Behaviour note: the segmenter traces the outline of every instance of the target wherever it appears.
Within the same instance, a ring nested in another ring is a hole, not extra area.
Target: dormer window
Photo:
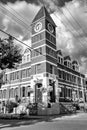
[[[22,63],[25,63],[27,59],[26,55],[24,55],[22,59]]]
[[[22,63],[30,62],[31,60],[31,53],[29,49],[26,49],[22,58]]]
[[[70,56],[65,56],[64,59],[64,65],[68,67],[68,68],[72,68],[71,60]]]
[[[67,66],[67,61],[64,61],[64,65]]]
[[[76,71],[79,71],[79,67],[80,66],[76,65]]]
[[[57,60],[58,58],[58,63],[63,64],[63,58],[59,56],[58,56]]]
[[[68,67],[68,68],[72,68],[72,65],[70,61],[64,61],[64,65]]]
[[[77,61],[73,61],[72,64],[72,66],[75,71],[79,71],[79,66]]]
[[[63,58],[61,58],[61,64],[63,64]]]
[[[70,67],[70,62],[66,62],[68,63],[68,66],[66,67]]]
[[[75,70],[75,65],[72,66],[73,70]]]
[[[67,61],[67,65],[68,63],[67,67],[72,68],[71,62],[69,61]]]
[[[70,66],[68,67],[72,68],[72,65],[70,61]]]
[[[28,54],[27,57],[27,61],[30,61],[30,54]]]
[[[24,57],[23,55],[22,62],[23,63],[24,63],[26,59],[25,55]]]
[[[60,57],[58,57],[58,63],[60,63]]]
[[[63,56],[61,50],[58,50],[57,53],[57,59],[58,63],[63,65],[64,63]]]

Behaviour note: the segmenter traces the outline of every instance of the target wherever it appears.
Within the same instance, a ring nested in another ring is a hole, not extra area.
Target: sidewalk
[[[0,114],[0,119],[7,119],[11,120],[12,118],[12,120],[16,119],[17,120],[18,119],[19,120],[23,119],[21,120],[49,120],[57,118],[61,119],[61,118],[75,116],[80,114],[81,113],[85,113],[81,111],[77,111],[76,113],[72,114],[66,114],[52,115],[48,115],[44,116],[32,115],[34,116],[30,115],[25,115],[11,114]]]

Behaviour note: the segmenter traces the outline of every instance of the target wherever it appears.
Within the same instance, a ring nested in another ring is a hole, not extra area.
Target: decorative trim
[[[49,63],[57,67],[57,65],[53,63],[46,60],[32,64],[30,65],[33,66],[38,64],[45,63],[43,62]]]

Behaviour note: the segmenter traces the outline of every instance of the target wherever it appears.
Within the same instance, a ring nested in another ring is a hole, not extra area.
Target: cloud
[[[82,1],[78,0],[74,0],[72,1],[64,4],[66,5],[61,8],[61,12],[56,11],[54,14],[55,20],[55,22],[57,25],[58,26],[56,30],[57,34],[57,47],[58,49],[62,49],[65,55],[72,55],[70,56],[74,59],[78,59],[79,62],[81,66],[81,71],[85,73],[84,69],[85,70],[87,70],[86,63],[87,65],[86,61],[80,60],[83,58],[87,59],[87,50],[86,52],[87,48],[87,8],[86,4],[87,0]],[[59,21],[61,22],[58,22]]]
[[[65,23],[66,24],[66,28],[68,31],[68,29],[73,33],[71,33],[73,36],[72,40],[73,42],[72,41],[74,48],[73,47],[72,52],[71,54],[75,57],[81,58],[80,57],[82,54],[84,57],[87,56],[87,53],[85,53],[87,48],[87,43],[86,45],[87,39],[87,23],[86,25],[87,21],[87,14],[85,12],[85,6],[82,6],[80,2],[79,1],[75,1],[68,3],[63,9],[63,14],[64,14],[62,18],[62,19]],[[75,5],[75,3],[76,3],[78,2],[78,6]]]
[[[25,1],[25,2],[38,5],[39,4],[38,0],[0,0],[1,3],[6,4],[9,2],[12,3],[16,3],[14,2],[21,1],[19,2]]]
[[[13,36],[14,36],[25,43],[25,44],[29,45],[27,47],[30,46],[31,45],[30,42],[31,42],[30,37],[30,25],[33,19],[40,8],[40,6],[37,6],[33,4],[28,3],[30,4],[28,4],[24,1],[20,2],[15,2],[15,4],[11,3],[5,4],[7,5],[0,4],[1,5],[0,8],[0,29],[1,29],[7,32]],[[0,36],[1,38],[5,38],[8,37],[8,36],[1,32],[0,31]],[[14,41],[18,44],[19,44],[23,45],[24,48],[26,48],[26,46],[25,46],[22,44],[16,41]],[[17,20],[19,19],[17,18],[22,19],[23,22],[20,21],[22,20]],[[1,8],[1,6],[3,7],[5,8]],[[23,23],[26,22],[26,24]]]
[[[27,38],[30,38],[25,36],[28,35],[30,36],[30,25],[33,19],[37,12],[40,8],[39,6],[31,5],[33,4],[28,4],[24,1],[22,2],[16,2],[15,4],[9,3],[6,5],[1,4],[0,9],[0,21],[1,19],[0,24],[0,28],[9,33],[13,35],[14,36],[19,37],[19,35],[21,35]],[[2,5],[2,9],[1,7]]]
[[[18,1],[21,1],[19,2],[24,1],[27,3],[35,4],[36,5],[40,5],[41,3],[44,4],[48,5],[49,3],[49,5],[62,6],[64,6],[66,2],[69,2],[73,0],[0,0],[1,3],[7,4],[8,2],[13,3],[14,3]],[[51,7],[52,6],[50,6],[50,7]],[[47,4],[47,3],[48,3],[48,4]]]
[[[86,59],[87,55],[86,51],[87,49],[87,8],[86,4],[87,0],[45,0],[41,1],[43,0],[9,0],[3,1],[5,0],[0,0],[0,2],[5,3],[3,4],[2,4],[5,8],[11,12],[11,13],[9,13],[9,12],[0,8],[0,12],[1,12],[5,14],[6,15],[3,15],[0,13],[0,28],[12,34],[18,38],[21,37],[21,40],[27,43],[27,41],[30,45],[30,25],[33,19],[37,13],[43,3],[51,14],[52,13],[51,15],[57,25],[58,26],[56,30],[57,36],[57,48],[62,50],[63,51],[65,55],[71,55],[71,57],[79,60],[81,67],[81,69],[83,72],[84,68],[83,70],[84,66],[86,70],[86,60],[81,60],[83,59],[81,58]],[[12,12],[16,17],[15,17],[11,14]],[[21,19],[21,21],[20,22],[17,18]],[[16,22],[13,21],[15,20]],[[63,1],[65,2],[62,2]]]

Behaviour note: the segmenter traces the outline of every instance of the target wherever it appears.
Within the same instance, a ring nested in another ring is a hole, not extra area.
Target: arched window
[[[25,97],[25,87],[22,87],[22,97]]]
[[[4,89],[3,92],[3,97],[5,100],[6,96],[6,89]]]
[[[0,90],[0,99],[2,99],[2,90]]]
[[[18,88],[15,88],[14,91],[14,97],[18,96]]]
[[[13,90],[13,89],[12,87],[9,91],[9,97],[12,98],[14,97]]]
[[[27,86],[27,96],[30,97],[30,90],[29,90],[31,86]]]

